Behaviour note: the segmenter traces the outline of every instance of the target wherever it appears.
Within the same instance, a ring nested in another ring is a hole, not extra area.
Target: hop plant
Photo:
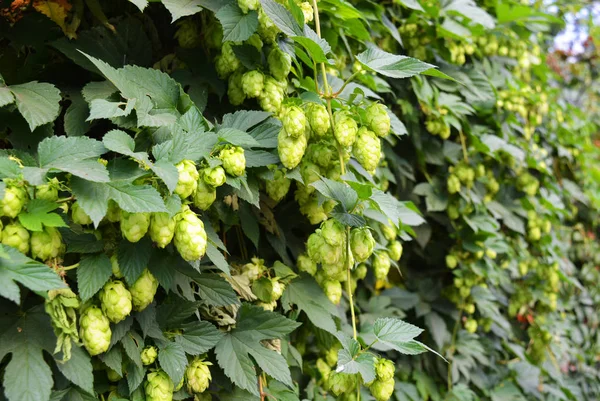
[[[302,254],[298,256],[297,261],[297,266],[300,271],[303,271],[313,276],[316,274],[317,270],[317,266],[315,262],[307,255],[306,254]]]
[[[269,53],[267,60],[270,72],[273,77],[277,80],[282,81],[286,79],[289,74],[291,70],[292,60],[290,55],[284,52],[278,47],[274,47]]]
[[[197,207],[202,210],[208,210],[213,203],[216,199],[216,190],[214,187],[210,186],[202,179],[200,179],[196,190],[193,196],[193,204]]]
[[[266,14],[262,8],[259,8],[258,17],[259,24],[258,28],[258,32],[261,37],[265,42],[270,43],[274,43],[279,32],[279,28],[275,25],[268,15]]]
[[[278,151],[281,162],[287,169],[293,169],[299,165],[305,152],[307,144],[307,139],[305,135],[300,135],[299,137],[295,138],[287,134],[286,131],[282,129],[278,136]]]
[[[383,358],[379,358],[375,364],[375,372],[378,380],[387,381],[393,379],[395,371],[395,367],[394,363],[390,360]]]
[[[158,288],[158,282],[157,280],[148,269],[144,269],[141,275],[129,289],[132,299],[133,309],[137,311],[142,311],[152,302]]]
[[[258,97],[264,89],[264,76],[261,72],[256,70],[252,70],[247,72],[243,74],[242,79],[242,88],[246,96],[253,98]]]
[[[311,104],[308,110],[308,119],[310,126],[314,133],[318,136],[324,136],[329,130],[330,126],[329,115],[327,109],[324,105],[316,104]]]
[[[2,231],[2,244],[12,247],[16,249],[20,252],[24,254],[28,254],[30,247],[30,236],[29,231],[24,228],[20,223],[16,221],[5,226]]]
[[[342,287],[340,282],[336,280],[324,280],[322,284],[321,284],[323,288],[326,295],[333,304],[337,305],[341,301],[342,293]]]
[[[329,219],[322,223],[320,228],[322,237],[324,238],[326,243],[332,246],[336,247],[340,247],[344,244],[345,240],[345,232],[344,227],[341,223],[334,219]]]
[[[286,177],[284,170],[278,169],[273,171],[273,178],[265,181],[265,188],[267,193],[270,198],[277,202],[281,201],[286,195],[290,189],[291,181],[290,179]]]
[[[174,235],[175,227],[175,219],[169,216],[169,214],[160,212],[161,213],[153,213],[150,218],[150,222],[149,231],[152,241],[156,243],[159,248],[165,248],[172,240]]]
[[[242,87],[242,72],[238,71],[229,76],[228,83],[228,89],[227,93],[228,97],[230,103],[235,106],[240,105],[246,100],[246,95]]]
[[[222,186],[226,181],[226,176],[225,171],[222,166],[216,166],[213,168],[208,168],[204,169],[203,174],[203,178],[206,183],[211,186],[216,188]]]
[[[277,113],[281,108],[284,96],[283,88],[271,77],[266,77],[263,90],[258,98],[260,106],[263,110],[268,112]]]
[[[402,243],[396,240],[391,242],[390,243],[387,248],[390,258],[395,261],[399,261],[402,255],[403,251],[403,248]]]
[[[121,216],[121,222],[120,226],[122,234],[129,242],[135,243],[142,239],[148,231],[150,224],[150,213],[131,213],[122,211]]]
[[[197,184],[199,178],[199,174],[197,170],[193,161],[189,160],[184,160],[176,165],[179,175],[177,185],[174,191],[177,194],[183,199],[189,197],[196,190]]]
[[[262,40],[259,35],[256,33],[250,36],[245,42],[247,44],[254,46],[257,50],[261,51],[264,45]]]
[[[119,278],[119,279],[124,277],[123,276],[120,270],[119,264],[118,261],[118,257],[116,253],[110,257],[112,272],[114,277]]]
[[[364,127],[362,127],[358,130],[356,143],[353,148],[354,155],[359,163],[369,172],[373,174],[378,166],[381,155],[381,146],[380,139],[371,131]]]
[[[368,272],[368,268],[366,264],[364,263],[360,263],[353,271],[353,277],[357,279],[358,280],[363,280],[366,276]]]
[[[374,254],[373,266],[376,279],[381,280],[385,280],[388,274],[391,267],[390,257],[387,251],[379,251]]]
[[[304,23],[307,24],[312,21],[313,21],[314,17],[314,11],[312,5],[308,2],[301,2],[300,4],[300,8],[302,11],[304,18]]]
[[[360,228],[352,228],[350,235],[350,245],[352,253],[357,262],[364,262],[372,255],[375,244],[375,241],[370,230],[364,226]]]
[[[175,34],[175,37],[178,41],[179,46],[183,48],[188,49],[194,48],[198,46],[202,43],[202,39],[200,29],[196,22],[194,18],[186,18],[177,23],[178,28]]]
[[[349,374],[345,373],[339,373],[334,371],[330,373],[328,379],[327,384],[332,393],[338,396],[353,390],[356,386],[355,379],[354,375]]]
[[[246,161],[243,148],[236,146],[227,146],[220,151],[219,156],[223,164],[223,167],[227,173],[235,177],[243,175],[245,171],[246,165]]]
[[[387,380],[381,380],[377,379],[371,384],[370,389],[371,393],[376,400],[377,401],[388,401],[392,395],[394,391],[395,382],[393,378]]]
[[[156,347],[154,346],[146,346],[142,351],[140,355],[143,365],[149,365],[153,364],[156,359],[158,355],[158,351]]]
[[[7,185],[4,192],[4,197],[0,201],[0,208],[2,215],[7,217],[14,218],[20,213],[24,206],[27,201],[28,196],[26,191],[24,187],[12,185]]]
[[[132,309],[132,295],[121,281],[117,280],[113,280],[106,283],[100,292],[99,297],[101,305],[102,311],[111,322],[116,323],[120,322],[128,316]]]
[[[118,222],[121,220],[121,210],[118,205],[114,200],[110,199],[108,202],[108,205],[106,217],[108,221],[113,223]]]
[[[209,367],[211,363],[199,358],[195,358],[188,366],[185,373],[185,377],[188,391],[193,394],[199,394],[204,392],[209,386],[210,382],[212,379],[211,373]]]
[[[74,223],[76,224],[83,225],[87,225],[92,224],[92,220],[89,215],[87,215],[80,205],[79,202],[75,202],[72,204],[71,211],[71,217]]]
[[[225,79],[232,73],[236,71],[241,65],[240,61],[236,56],[233,50],[232,46],[232,42],[227,42],[223,43],[221,50],[221,54],[215,60],[215,66],[217,73],[221,79]]]
[[[304,134],[306,122],[306,117],[303,110],[296,106],[292,106],[285,109],[283,113],[282,120],[283,127],[287,133],[289,135],[296,138]]]
[[[390,220],[388,220],[388,224],[381,224],[381,230],[383,235],[385,239],[389,241],[393,241],[397,238],[398,234],[397,228],[396,227],[394,223]]]
[[[178,251],[183,258],[188,261],[195,261],[200,259],[205,254],[207,245],[207,236],[205,231],[203,222],[185,205],[181,212],[176,217],[177,222],[175,232],[175,238],[174,242]]]
[[[336,139],[341,146],[346,147],[351,147],[355,143],[358,130],[357,122],[346,112],[342,111],[337,111],[334,115],[334,119],[335,123],[334,128],[334,134]]]
[[[367,123],[369,127],[376,135],[380,137],[384,137],[388,135],[390,131],[391,127],[391,121],[388,112],[387,108],[385,105],[378,103],[373,103],[365,110]]]
[[[451,173],[448,177],[447,182],[447,187],[448,191],[450,194],[454,194],[460,192],[461,188],[461,184],[460,180],[456,175],[452,174]]]
[[[36,186],[35,193],[35,198],[49,201],[53,202],[58,199],[58,190],[59,182],[57,178],[52,178],[48,183]]]
[[[93,356],[100,354],[108,350],[110,343],[112,334],[109,320],[103,313],[101,309],[95,306],[91,306],[82,313],[80,319],[80,337],[88,353]]]
[[[271,297],[272,301],[276,301],[280,299],[285,289],[285,284],[280,281],[279,278],[276,277],[271,279],[272,289]]]
[[[148,374],[144,390],[146,398],[146,401],[172,401],[173,397],[174,385],[167,373],[162,370],[158,370]]]
[[[258,0],[239,0],[237,1],[238,5],[243,12],[245,14],[246,14],[251,10],[256,10],[258,9],[260,5],[260,1]]]
[[[31,234],[30,245],[31,243],[31,254],[33,258],[45,261],[49,259],[58,257],[64,250],[64,246],[60,232],[55,227],[44,227],[43,231],[36,231]]]

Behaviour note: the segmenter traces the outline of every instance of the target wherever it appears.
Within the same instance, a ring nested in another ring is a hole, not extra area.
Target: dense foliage
[[[145,0],[19,0],[0,2],[0,211],[1,221],[0,272],[0,398],[11,401],[74,400],[390,400],[595,400],[600,398],[598,290],[600,255],[596,226],[600,204],[600,158],[595,138],[597,127],[596,46],[591,37],[581,59],[548,50],[562,20],[537,6],[508,0],[397,0],[389,3],[360,0],[165,0],[149,3]]]

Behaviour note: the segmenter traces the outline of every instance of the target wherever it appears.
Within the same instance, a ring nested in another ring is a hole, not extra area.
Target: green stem
[[[349,299],[353,332],[353,337],[356,341],[357,337],[356,320],[354,308],[351,281],[351,272],[350,257],[349,259],[350,253],[350,227],[347,227],[346,232],[346,257],[347,279],[347,290]]]
[[[346,87],[356,76],[360,75],[362,71],[358,71],[354,73],[344,82],[344,83],[340,89],[336,92],[332,94],[333,97],[337,97],[339,94],[343,92],[343,91]]]
[[[450,353],[449,356],[449,360],[447,380],[448,391],[451,391],[453,386],[452,379],[452,374],[453,358],[455,343],[457,335],[458,329],[461,323],[462,315],[463,311],[460,310],[459,316],[453,330],[451,342],[449,349]]]

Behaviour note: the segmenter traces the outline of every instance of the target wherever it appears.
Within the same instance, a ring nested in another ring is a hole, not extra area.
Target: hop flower
[[[317,268],[316,264],[309,256],[305,254],[302,254],[298,256],[297,262],[297,266],[300,271],[303,271],[313,276],[317,273]]]
[[[346,271],[345,267],[343,263],[337,263],[333,264],[323,264],[322,266],[324,275],[329,279],[334,280],[341,281],[345,281],[346,275]]]
[[[108,221],[113,223],[118,222],[120,221],[121,217],[121,210],[118,205],[114,200],[110,199],[108,202],[108,207],[106,217]]]
[[[200,209],[204,211],[208,209],[213,203],[216,199],[216,189],[206,184],[204,180],[200,179],[198,183],[197,189],[193,196],[193,204]]]
[[[461,188],[461,183],[459,179],[456,175],[452,174],[450,174],[447,180],[447,187],[448,191],[450,194],[454,194],[459,192]]]
[[[125,317],[129,315],[132,309],[132,296],[123,283],[117,279],[113,281],[108,281],[100,292],[99,297],[103,313],[107,316],[109,320],[116,324],[126,318]]]
[[[236,71],[241,65],[239,60],[236,56],[233,50],[232,46],[232,42],[227,42],[223,43],[221,50],[221,55],[215,59],[215,67],[220,78],[223,79],[227,78],[230,74]]]
[[[333,304],[337,305],[341,301],[342,293],[342,287],[340,282],[335,280],[324,280],[321,285],[326,295]]]
[[[329,115],[327,110],[324,105],[316,104],[310,104],[310,106],[308,109],[308,119],[310,126],[314,133],[318,136],[324,136],[329,130],[330,126]]]
[[[285,197],[289,190],[291,184],[291,180],[285,176],[285,171],[278,169],[273,172],[273,178],[265,182],[266,191],[269,197],[276,202],[281,201]]]
[[[345,241],[345,233],[344,226],[335,219],[329,219],[321,224],[321,234],[327,244],[336,247],[340,247]]]
[[[35,199],[41,199],[53,202],[58,199],[58,188],[59,182],[57,178],[53,178],[46,184],[40,185],[36,187],[35,192]]]
[[[158,354],[157,349],[155,346],[146,346],[142,351],[140,355],[143,365],[151,365],[156,359]]]
[[[264,111],[275,113],[279,111],[281,107],[283,101],[284,95],[284,91],[277,81],[270,77],[266,77],[263,90],[258,98],[260,106]]]
[[[259,278],[263,273],[265,269],[264,260],[253,256],[250,263],[245,264],[242,268],[242,274],[248,277],[249,281],[252,282]]]
[[[477,331],[478,325],[477,321],[474,319],[469,319],[465,322],[464,327],[465,325],[465,330],[470,333],[474,333]]]
[[[307,143],[306,135],[300,135],[299,137],[295,138],[287,134],[287,133],[283,128],[278,135],[278,151],[281,162],[286,168],[291,169],[295,168],[301,161],[306,149]]]
[[[385,280],[388,274],[391,267],[390,257],[387,251],[380,251],[375,253],[373,263],[374,273],[376,280]]]
[[[311,144],[309,148],[310,152],[310,157],[313,162],[323,168],[329,168],[332,163],[335,157],[335,150],[330,146],[325,143],[319,143],[317,144]]]
[[[307,242],[307,252],[310,259],[316,263],[321,263],[322,261],[321,253],[321,249],[326,243],[323,237],[321,235],[319,230],[309,236]]]
[[[132,297],[133,309],[137,311],[142,311],[152,302],[156,293],[158,286],[158,282],[157,280],[148,269],[144,269],[141,275],[129,289]]]
[[[152,372],[147,375],[147,381],[144,387],[145,397],[146,395],[146,401],[172,401],[174,388],[174,384],[168,375],[163,370],[157,370],[159,371]]]
[[[185,375],[188,391],[193,394],[196,393],[196,394],[203,393],[209,386],[210,382],[212,378],[210,370],[208,365],[213,365],[209,362],[206,362],[199,358],[195,358],[188,366],[186,370]]]
[[[247,72],[243,74],[242,79],[242,88],[245,94],[249,97],[258,97],[261,93],[264,88],[264,75],[260,72],[256,70],[252,70]]]
[[[397,235],[397,229],[393,222],[390,220],[388,220],[388,224],[382,224],[380,225],[382,233],[385,239],[389,240],[387,241],[392,241],[396,239]]]
[[[219,156],[223,164],[223,167],[227,173],[235,177],[243,175],[245,171],[246,163],[244,151],[241,147],[233,146],[227,146],[220,151]]]
[[[111,266],[113,275],[117,278],[123,278],[123,276],[120,270],[119,264],[118,261],[118,257],[116,253],[111,256],[110,261],[111,259]]]
[[[237,1],[238,5],[243,12],[245,14],[246,14],[251,10],[256,10],[258,9],[260,5],[260,1],[258,0],[239,0]]]
[[[390,243],[387,248],[389,254],[391,259],[395,261],[399,261],[402,255],[403,251],[403,247],[401,243],[399,241],[395,240]]]
[[[446,266],[450,269],[454,269],[458,265],[458,261],[457,257],[451,254],[447,255],[446,254],[445,262],[446,260]]]
[[[275,301],[279,300],[281,296],[282,296],[285,289],[285,284],[284,284],[278,280],[280,279],[276,277],[271,279],[272,289],[271,298],[274,302]]]
[[[2,215],[8,217],[15,218],[21,211],[27,201],[28,196],[25,188],[17,186],[8,185],[5,190],[4,197],[0,201],[0,210]]]
[[[258,17],[259,22],[258,31],[259,34],[264,41],[268,43],[272,43],[275,42],[279,29],[261,7],[259,8]]]
[[[242,72],[236,72],[229,76],[228,83],[228,88],[227,93],[230,103],[235,106],[240,105],[244,102],[246,98],[246,94],[244,92],[242,88]]]
[[[325,204],[319,205],[318,197],[314,196],[310,196],[306,202],[300,206],[300,212],[308,218],[310,223],[314,225],[322,222],[327,219],[327,213],[325,209]]]
[[[375,244],[375,241],[370,230],[365,227],[363,228],[355,228],[351,230],[350,237],[350,245],[352,253],[355,258],[358,262],[363,262],[366,260],[372,255]]]
[[[379,358],[375,364],[375,369],[376,375],[378,380],[385,381],[392,379],[394,376],[395,371],[395,367],[394,363],[390,360],[383,358]]]
[[[393,393],[394,391],[395,382],[393,378],[387,380],[376,380],[371,384],[370,389],[372,396],[378,401],[388,401]]]
[[[245,42],[247,44],[254,46],[257,50],[261,51],[263,47],[263,42],[259,35],[257,33],[253,33]]]
[[[302,11],[304,17],[304,21],[306,25],[307,24],[312,21],[313,21],[314,16],[314,12],[313,8],[309,2],[303,2],[299,4]]]
[[[372,174],[374,173],[379,163],[381,156],[381,146],[380,139],[375,134],[364,127],[362,127],[358,130],[356,143],[353,148],[356,159],[366,170]]]
[[[226,176],[225,171],[222,166],[217,166],[213,168],[207,168],[203,170],[203,178],[206,183],[211,186],[216,188],[222,186],[226,181]]]
[[[19,251],[24,254],[28,254],[30,247],[29,241],[30,239],[30,234],[20,223],[16,222],[6,225],[2,231],[2,244],[13,247]]]
[[[300,172],[306,188],[308,193],[314,193],[315,188],[309,185],[312,183],[318,181],[321,177],[321,171],[319,166],[305,159],[301,163]]]
[[[80,336],[87,351],[92,356],[100,354],[108,350],[110,344],[112,333],[110,327],[110,323],[107,317],[102,313],[101,309],[95,306],[91,306],[84,311],[81,315],[80,322]]]
[[[151,239],[156,243],[159,248],[164,248],[171,242],[174,235],[175,227],[175,218],[170,217],[168,213],[153,213],[150,218],[150,222],[149,231]]]
[[[75,202],[72,204],[71,213],[71,217],[73,221],[75,224],[84,225],[88,225],[92,223],[92,219],[86,213],[80,205],[79,202]]]
[[[355,376],[350,374],[344,373],[339,373],[334,371],[330,373],[328,379],[327,384],[330,390],[337,396],[339,396],[344,393],[354,390],[356,386],[355,380]]]
[[[373,103],[365,110],[367,123],[369,127],[376,135],[380,137],[384,137],[388,135],[390,131],[391,127],[391,121],[388,112],[387,107],[382,104],[378,103]]]
[[[358,127],[356,121],[347,113],[343,111],[339,111],[334,114],[334,119],[335,123],[334,128],[334,134],[336,139],[341,146],[345,147],[349,147],[353,145],[356,140],[356,136],[358,131]]]
[[[304,135],[306,122],[306,117],[303,111],[299,107],[295,106],[291,106],[284,110],[282,120],[283,127],[287,133],[289,135],[296,138],[302,135]]]
[[[360,263],[353,271],[353,277],[357,279],[357,280],[361,280],[365,278],[367,274],[368,270],[367,265],[364,263]]]
[[[31,253],[32,257],[45,261],[49,259],[58,257],[64,250],[64,245],[62,242],[62,237],[59,231],[53,227],[44,227],[44,231],[36,231],[31,234],[30,245],[31,243]]]
[[[189,160],[184,160],[176,165],[179,175],[178,182],[174,192],[184,199],[188,197],[195,191],[197,186],[197,182],[199,178],[199,174],[197,170],[193,161]]]
[[[199,46],[202,42],[200,28],[196,23],[194,19],[190,18],[186,18],[177,23],[178,28],[174,36],[178,40],[179,46],[185,49],[190,49]]]
[[[184,207],[180,213],[176,216],[177,222],[175,232],[175,238],[174,242],[177,249],[183,258],[188,261],[192,261],[199,260],[205,254],[207,245],[207,236],[205,231],[203,222],[188,207]]]
[[[133,243],[137,242],[143,238],[147,232],[149,228],[150,222],[150,213],[131,213],[122,211],[121,216],[121,222],[120,227],[123,235],[128,241]]]
[[[291,70],[292,59],[290,55],[284,52],[278,47],[274,47],[269,53],[267,60],[270,72],[273,77],[277,80],[282,81],[286,79],[289,74]]]

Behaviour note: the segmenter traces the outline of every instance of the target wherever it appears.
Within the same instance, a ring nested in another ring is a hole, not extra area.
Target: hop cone
[[[37,186],[35,190],[35,198],[40,199],[47,200],[53,202],[58,199],[58,186],[59,182],[57,178],[53,178],[49,183]]]
[[[71,213],[71,217],[72,219],[75,224],[84,225],[88,225],[92,223],[92,220],[89,215],[87,215],[80,205],[79,202],[75,202],[72,204]]]
[[[149,228],[150,222],[150,213],[131,213],[122,211],[121,216],[121,222],[120,226],[122,234],[128,241],[133,243],[137,242],[143,238],[147,232]]]
[[[259,22],[258,31],[259,34],[264,41],[268,43],[272,43],[275,42],[279,29],[261,7],[259,10],[258,17]]]
[[[211,373],[209,369],[209,365],[213,365],[209,362],[205,362],[201,359],[195,358],[188,366],[186,370],[185,375],[188,391],[193,394],[203,393],[208,387],[212,378]]]
[[[285,176],[285,172],[282,170],[275,170],[273,173],[273,179],[266,181],[265,185],[268,196],[272,199],[277,202],[281,201],[286,195],[288,192],[291,184],[291,180]]]
[[[248,277],[249,281],[252,282],[259,278],[265,270],[264,260],[259,258],[254,257],[250,260],[253,262],[245,264],[242,268],[242,274]]]
[[[329,115],[325,105],[311,104],[308,111],[308,119],[310,126],[314,133],[318,136],[324,136],[328,131],[330,126]]]
[[[245,171],[246,163],[244,151],[241,147],[233,146],[228,146],[221,150],[219,154],[219,157],[223,163],[223,167],[227,173],[235,177],[243,175]]]
[[[166,372],[159,370],[148,374],[146,383],[144,387],[146,401],[172,401],[174,388],[174,384]]]
[[[393,222],[390,220],[388,220],[388,224],[381,224],[381,228],[384,238],[388,240],[388,241],[392,241],[396,239],[397,235],[397,229]]]
[[[190,210],[186,207],[178,214],[174,242],[177,249],[183,258],[188,261],[193,261],[198,260],[206,253],[207,240],[207,236],[205,231],[203,222],[197,217],[195,213]]]
[[[381,156],[381,146],[380,139],[371,131],[363,127],[358,130],[356,143],[353,148],[354,154],[357,160],[366,170],[372,174],[374,173],[379,163]]]
[[[300,271],[304,271],[313,276],[317,273],[317,268],[316,264],[311,258],[304,254],[302,254],[298,256],[297,262],[297,266]]]
[[[325,242],[332,246],[336,247],[340,247],[345,241],[345,233],[344,226],[335,219],[329,219],[321,224],[321,234],[325,240]]]
[[[243,74],[241,84],[242,82],[242,88],[245,94],[249,97],[254,98],[260,95],[264,88],[264,75],[260,72],[256,70],[252,70],[254,71],[249,71]]]
[[[213,203],[216,199],[216,189],[210,186],[202,179],[198,180],[198,185],[196,191],[193,196],[193,204],[200,209],[204,211],[208,209]]]
[[[356,140],[356,136],[358,131],[358,127],[356,121],[348,115],[348,113],[341,111],[339,111],[334,114],[334,119],[335,123],[334,128],[334,134],[336,139],[341,146],[345,147],[349,147],[353,145]]]
[[[240,105],[244,102],[246,98],[246,94],[244,92],[242,88],[242,72],[234,72],[229,78],[228,83],[229,83],[227,92],[228,98],[230,103],[235,106]]]
[[[142,351],[140,355],[143,365],[151,365],[156,359],[158,355],[157,348],[154,346],[146,346]]]
[[[392,379],[394,376],[395,371],[395,367],[394,363],[390,360],[383,358],[379,358],[375,365],[375,369],[376,375],[378,380],[386,381]]]
[[[292,60],[290,55],[284,52],[280,49],[278,47],[274,47],[270,52],[267,59],[271,75],[277,80],[282,81],[286,79],[290,72],[291,68]]]
[[[178,22],[178,28],[175,34],[175,38],[177,39],[180,47],[187,49],[193,48],[198,46],[202,43],[201,36],[200,27],[196,24],[195,19],[187,18]]]
[[[373,264],[374,272],[376,279],[381,280],[385,280],[389,272],[391,266],[390,259],[389,255],[387,251],[382,251],[380,252],[376,252],[374,257]]]
[[[119,222],[121,218],[121,210],[118,205],[115,201],[111,199],[108,203],[107,215],[106,216],[107,220],[112,223]]]
[[[176,222],[174,217],[170,217],[168,213],[152,213],[150,220],[150,225],[149,230],[151,239],[156,243],[159,248],[165,248],[172,240],[174,235]]]
[[[77,310],[80,304],[76,294],[68,288],[53,290],[48,291],[48,297],[45,302],[45,311],[50,317],[54,332],[57,338],[56,347],[54,351],[55,354],[62,350],[64,356],[63,362],[69,361],[71,354],[72,342],[79,343],[79,336],[77,326]]]
[[[118,261],[118,257],[116,253],[110,257],[112,270],[113,275],[117,278],[123,278],[123,276],[120,270],[119,264]]]
[[[399,241],[395,240],[397,241],[392,241],[388,246],[388,252],[390,256],[391,259],[395,261],[399,261],[401,257],[403,252],[403,247],[402,245]]]
[[[222,166],[217,166],[213,168],[208,168],[204,169],[203,174],[203,178],[206,183],[211,186],[216,188],[222,186],[226,181],[226,176],[225,171]]]
[[[287,108],[284,112],[282,117],[282,121],[283,127],[288,134],[289,135],[296,138],[304,134],[306,122],[306,117],[303,110],[296,106],[292,106]]]
[[[384,137],[388,135],[390,131],[391,125],[391,121],[387,111],[387,107],[382,104],[378,103],[374,103],[366,108],[366,117],[367,123],[369,127],[376,135],[380,137]]]
[[[353,272],[353,277],[357,279],[357,280],[361,280],[365,278],[367,274],[368,270],[367,265],[364,263],[360,263]]]
[[[275,113],[279,111],[281,107],[283,101],[284,95],[282,87],[271,77],[267,77],[264,83],[264,87],[258,99],[261,107],[264,111]]]
[[[389,400],[392,395],[394,391],[394,387],[395,383],[393,378],[387,380],[381,380],[377,379],[371,384],[370,389],[372,396],[378,401],[385,401]]]
[[[4,197],[0,201],[0,209],[3,216],[14,218],[20,213],[25,204],[27,200],[27,193],[24,187],[10,186],[10,185],[5,188]]]
[[[256,10],[258,9],[260,5],[260,1],[258,0],[238,0],[237,3],[240,8],[245,14],[249,12],[248,11],[252,10]]]
[[[194,161],[189,160],[184,160],[176,165],[179,175],[178,182],[174,192],[179,195],[183,199],[188,197],[196,190],[197,182],[199,177],[199,173],[196,169]]]
[[[367,228],[353,228],[350,234],[350,244],[352,253],[355,258],[359,263],[363,262],[369,258],[373,252],[375,241],[370,230]]]
[[[258,34],[254,32],[245,42],[245,43],[255,47],[258,51],[261,51],[264,45],[262,40]]]
[[[91,306],[82,313],[80,320],[80,336],[88,353],[93,356],[104,352],[109,348],[112,333],[110,327],[110,323],[107,317],[102,313],[101,309],[95,306]]]
[[[28,254],[30,247],[30,235],[28,231],[19,223],[15,221],[12,223],[5,226],[2,231],[2,244],[13,247],[19,251],[24,254]]]
[[[353,375],[345,373],[339,373],[334,371],[330,373],[327,384],[329,388],[336,396],[340,396],[341,394],[355,390],[356,387],[355,378]]]
[[[53,227],[44,227],[43,231],[32,232],[30,241],[31,247],[31,253],[32,257],[45,261],[51,258],[57,258],[64,248],[64,244],[62,242],[62,237],[59,231]]]
[[[99,295],[102,310],[111,322],[116,323],[120,322],[128,316],[132,309],[132,296],[123,283],[117,279],[113,281],[110,281],[105,284]]]
[[[304,21],[306,25],[307,24],[312,21],[313,21],[314,17],[314,11],[312,5],[308,2],[303,2],[299,4],[302,11],[304,17]]]
[[[295,138],[287,134],[287,133],[283,128],[278,135],[278,151],[281,162],[286,168],[291,169],[295,168],[301,161],[306,149],[307,143],[306,135],[300,135],[299,137]]]
[[[340,281],[330,280],[324,280],[322,283],[322,287],[326,295],[333,304],[337,305],[341,301],[342,293],[342,287]]]
[[[142,311],[152,302],[156,293],[158,286],[158,282],[157,280],[148,269],[144,269],[141,275],[129,289],[132,299],[133,309],[137,311]]]
[[[223,79],[227,77],[232,73],[237,70],[240,66],[240,62],[237,58],[232,48],[232,42],[225,42],[221,49],[221,55],[216,58],[215,61],[216,65],[215,66],[219,77]]]

